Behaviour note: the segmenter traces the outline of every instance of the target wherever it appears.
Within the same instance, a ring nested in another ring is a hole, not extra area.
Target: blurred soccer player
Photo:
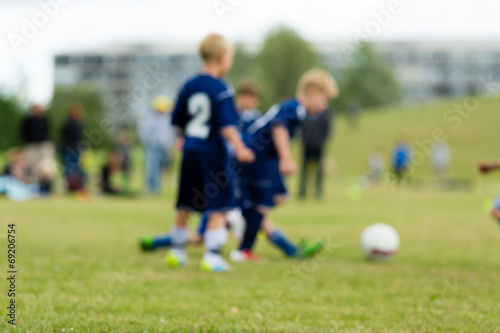
[[[248,129],[248,134],[245,138],[245,142],[254,152],[256,156],[256,163],[243,166],[241,190],[242,194],[243,212],[247,225],[244,237],[240,247],[240,253],[244,254],[243,260],[247,260],[252,257],[251,252],[259,229],[263,227],[269,240],[288,256],[293,257],[310,257],[322,247],[321,240],[309,246],[302,244],[298,246],[291,242],[281,231],[276,228],[268,217],[268,211],[286,196],[286,188],[281,177],[293,174],[297,171],[297,167],[291,155],[290,140],[296,133],[306,116],[318,114],[327,108],[329,100],[338,96],[338,88],[334,79],[325,71],[318,69],[312,69],[304,74],[299,81],[296,98],[287,100],[270,108],[267,112],[256,120]],[[233,260],[239,260],[238,256],[234,256]]]
[[[236,159],[242,163],[252,162],[256,156],[244,145],[238,130],[238,115],[234,105],[232,89],[228,87],[222,79],[232,67],[234,52],[234,48],[226,39],[219,35],[211,34],[202,41],[199,48],[203,63],[202,73],[188,80],[180,90],[172,117],[172,124],[180,129],[184,138],[183,157],[174,224],[170,233],[172,237],[172,249],[167,253],[166,260],[167,264],[174,267],[184,265],[188,259],[184,248],[188,239],[188,219],[190,212],[199,212],[209,215],[204,241],[206,249],[201,265],[202,270],[215,271],[227,271],[229,266],[222,257],[219,249],[227,242],[226,220],[225,212],[235,207],[235,202],[232,176],[238,172],[237,165],[229,163],[227,143],[231,143]]]
[[[240,124],[242,132],[246,132],[247,128],[260,116],[260,111],[257,109],[260,102],[259,95],[260,94],[257,86],[250,82],[246,82],[239,85],[236,91],[235,99],[237,108],[240,118]],[[238,243],[242,239],[245,226],[245,222],[241,211],[239,199],[240,198],[239,183],[240,179],[239,175],[234,175],[235,194],[237,201],[237,208],[227,212],[226,217],[228,224],[234,238]],[[154,236],[146,236],[142,238],[140,242],[141,248],[145,251],[149,251],[172,246],[172,237],[170,233]],[[200,224],[197,231],[189,235],[188,240],[188,244],[198,244],[202,242],[209,218],[209,215],[203,215],[200,220]]]

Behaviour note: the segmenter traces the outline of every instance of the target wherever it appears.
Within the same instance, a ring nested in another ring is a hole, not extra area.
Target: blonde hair
[[[314,68],[309,70],[303,74],[299,80],[297,88],[297,96],[304,96],[306,90],[310,87],[315,87],[319,89],[325,93],[329,99],[333,99],[339,96],[339,89],[337,84],[334,78],[327,71],[318,68]]]
[[[152,103],[152,107],[155,111],[162,112],[169,112],[172,110],[173,106],[173,101],[169,98],[160,94],[153,99]]]
[[[199,51],[200,55],[204,62],[210,62],[217,61],[218,56],[229,51],[231,47],[230,42],[220,35],[216,34],[210,34],[200,43],[199,47]]]

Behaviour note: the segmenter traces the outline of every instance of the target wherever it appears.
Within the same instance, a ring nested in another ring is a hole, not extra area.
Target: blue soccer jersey
[[[272,106],[268,111],[253,122],[248,128],[245,140],[247,146],[253,150],[258,155],[263,155],[271,157],[277,157],[277,153],[272,138],[272,128],[279,125],[284,126],[288,131],[290,138],[294,137],[300,127],[301,124],[306,117],[306,109],[295,99],[290,99],[278,104]]]
[[[241,124],[241,130],[242,134],[247,132],[249,127],[253,124],[255,120],[259,118],[260,114],[259,110],[255,109],[249,109],[251,110],[246,110],[241,112],[240,114]]]
[[[184,151],[190,151],[222,155],[227,153],[227,148],[226,143],[220,132],[223,127],[230,126],[238,126],[239,121],[239,117],[234,105],[233,97],[234,93],[233,89],[229,87],[221,80],[206,74],[201,74],[188,80],[181,89],[172,116],[172,124],[183,129],[183,133],[185,141],[184,146]]]

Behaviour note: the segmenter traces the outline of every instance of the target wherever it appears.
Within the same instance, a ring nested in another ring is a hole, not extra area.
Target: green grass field
[[[454,101],[401,110],[379,110],[366,115],[357,131],[350,131],[343,117],[338,119],[336,136],[330,150],[326,197],[322,202],[293,200],[271,214],[279,226],[295,239],[323,237],[328,241],[325,250],[313,260],[297,261],[286,259],[263,239],[259,243],[256,251],[266,259],[261,263],[234,265],[234,271],[227,274],[213,274],[200,271],[198,265],[203,248],[189,248],[190,262],[182,269],[170,269],[163,263],[164,251],[145,255],[138,250],[137,241],[139,235],[166,231],[173,214],[173,189],[166,180],[167,192],[163,198],[113,199],[95,197],[89,202],[81,202],[72,197],[57,196],[50,200],[16,204],[0,198],[2,252],[0,263],[3,278],[0,285],[2,322],[0,330],[11,327],[6,323],[7,289],[6,234],[8,222],[17,224],[17,331],[24,332],[500,332],[500,230],[484,211],[485,200],[493,198],[500,189],[499,174],[481,178],[475,172],[476,161],[499,156],[498,126],[500,122],[499,101],[483,101],[456,130],[442,117]],[[412,177],[424,184],[418,188],[407,185],[395,188],[390,182],[368,190],[356,197],[348,194],[357,177],[366,171],[366,155],[375,146],[380,146],[388,155],[395,138],[403,136],[411,141],[428,139],[435,128],[443,128],[453,149],[453,176],[473,181],[474,187],[467,191],[441,191],[432,184],[428,161],[417,166]],[[391,263],[374,263],[363,260],[358,244],[359,234],[368,224],[383,222],[393,225],[401,235],[401,250]],[[293,193],[296,189],[295,178],[289,184]]]

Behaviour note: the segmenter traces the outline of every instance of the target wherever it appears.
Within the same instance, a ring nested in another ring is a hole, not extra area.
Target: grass
[[[190,261],[186,268],[172,270],[163,263],[164,252],[145,254],[139,252],[136,242],[139,235],[165,231],[173,215],[173,190],[170,185],[163,198],[115,199],[95,197],[89,202],[81,202],[72,197],[56,197],[48,201],[14,203],[0,197],[0,233],[5,233],[9,222],[17,223],[17,331],[24,332],[359,332],[500,332],[499,273],[500,231],[483,210],[484,200],[492,197],[500,188],[494,176],[478,179],[473,168],[478,159],[498,157],[498,125],[500,118],[498,101],[482,101],[478,109],[455,131],[441,117],[452,101],[399,112],[383,110],[367,114],[356,133],[349,130],[343,119],[339,119],[335,141],[330,147],[336,165],[327,181],[327,192],[323,202],[293,200],[272,214],[276,222],[294,239],[324,237],[327,241],[326,251],[311,261],[297,261],[286,259],[262,239],[256,249],[266,260],[261,263],[235,265],[231,274],[208,274],[197,269],[203,248],[189,248]],[[414,177],[426,181],[419,189],[382,185],[364,192],[357,199],[347,195],[347,190],[364,171],[366,154],[376,145],[388,152],[396,136],[403,134],[411,141],[425,139],[436,126],[446,130],[454,153],[453,173],[457,177],[471,179],[476,186],[469,191],[440,191],[432,185],[427,161],[415,168]],[[398,255],[389,263],[374,263],[363,260],[358,245],[359,233],[368,225],[377,222],[390,223],[400,232],[402,246]],[[2,277],[1,329],[6,326],[7,285]],[[0,266],[6,272],[6,255],[1,255]],[[295,179],[291,179],[291,190],[296,190]]]

